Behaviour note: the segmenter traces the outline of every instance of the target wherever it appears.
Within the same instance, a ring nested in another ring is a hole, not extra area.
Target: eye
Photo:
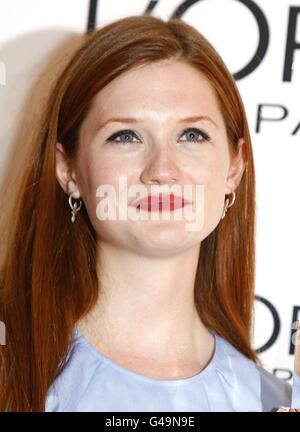
[[[128,130],[122,130],[115,133],[106,140],[106,142],[119,143],[125,144],[130,143],[136,143],[140,141],[132,141],[133,140],[129,137],[135,137],[139,140],[139,139],[135,133],[131,130],[126,129]],[[186,142],[195,142],[197,143],[201,142],[210,141],[210,138],[206,133],[202,131],[197,128],[188,128],[183,131],[182,135],[186,134],[187,135],[189,134],[190,138],[191,139]],[[197,136],[199,137],[200,135],[200,140]],[[116,139],[119,138],[121,139]]]
[[[188,128],[183,131],[183,135],[186,134],[190,136],[190,141],[187,142],[199,142],[210,141],[210,137],[204,132],[200,130],[197,128]],[[197,139],[197,135],[198,136],[200,135],[201,139]]]
[[[134,142],[129,138],[133,135],[138,138],[136,134],[131,130],[123,130],[115,133],[105,141],[109,142],[120,143],[130,143]],[[116,139],[120,137],[122,138],[119,140]]]

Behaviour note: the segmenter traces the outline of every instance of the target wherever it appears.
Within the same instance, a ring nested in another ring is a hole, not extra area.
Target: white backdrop
[[[300,0],[162,0],[156,1],[142,0],[25,0],[1,0],[0,5],[0,176],[5,166],[26,93],[50,54],[69,37],[86,31],[88,21],[97,28],[124,16],[142,14],[149,6],[153,15],[168,19],[175,13],[205,35],[217,49],[235,77],[246,107],[252,137],[257,183],[257,234],[256,311],[254,343],[266,368],[281,378],[290,379],[293,366],[292,323],[300,317],[300,196],[299,192],[300,178]]]

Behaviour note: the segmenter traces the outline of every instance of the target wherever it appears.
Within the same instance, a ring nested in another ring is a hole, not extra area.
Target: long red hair
[[[79,128],[89,109],[96,94],[116,77],[135,66],[172,58],[193,66],[208,78],[214,90],[225,121],[231,155],[236,154],[238,138],[244,137],[247,162],[242,179],[236,191],[236,202],[216,228],[202,243],[195,283],[195,302],[204,325],[209,326],[251,360],[258,361],[255,350],[251,346],[254,293],[255,237],[255,177],[251,143],[244,107],[234,80],[221,58],[207,40],[192,26],[179,19],[172,19],[166,22],[159,18],[147,15],[123,18],[83,36],[82,41],[65,63],[64,67],[57,77],[29,142],[27,159],[22,167],[10,210],[1,221],[3,240],[0,274],[0,319],[6,326],[6,345],[0,346],[0,411],[44,411],[47,389],[63,368],[76,322],[93,308],[99,295],[99,276],[96,271],[96,236],[83,204],[74,224],[70,224],[70,210],[67,197],[56,179],[55,148],[56,142],[61,142],[71,163],[75,163]],[[5,205],[13,196],[8,196],[1,206]]]

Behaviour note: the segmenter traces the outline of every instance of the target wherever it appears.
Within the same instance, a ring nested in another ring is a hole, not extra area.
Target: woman
[[[51,94],[32,149],[29,163],[25,166],[9,227],[8,243],[2,269],[1,319],[6,324],[7,346],[2,347],[1,410],[20,411],[269,411],[291,403],[291,386],[261,368],[251,343],[254,288],[255,176],[249,131],[242,102],[233,79],[220,57],[204,37],[193,27],[175,18],[166,23],[158,18],[144,15],[121,19],[89,34],[59,76]],[[178,219],[144,219],[103,217],[105,211],[98,206],[105,199],[102,188],[108,184],[118,197],[130,187],[141,186],[144,200],[137,202],[138,196],[126,195],[121,207],[139,215],[173,215],[187,208],[203,215],[198,229],[187,230],[187,214]],[[173,197],[178,208],[161,208],[160,200],[169,206],[172,194],[159,195],[166,187],[178,186],[185,190],[182,196]],[[185,186],[192,186],[192,193],[187,197]],[[126,187],[120,186],[120,178],[126,179]]]

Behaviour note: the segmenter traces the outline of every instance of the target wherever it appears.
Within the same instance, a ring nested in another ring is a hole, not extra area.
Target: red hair
[[[255,236],[255,177],[251,143],[245,111],[234,79],[213,47],[196,29],[179,19],[172,19],[166,22],[159,18],[147,15],[139,15],[121,19],[87,34],[68,60],[55,82],[29,145],[28,161],[23,165],[11,210],[2,222],[1,231],[6,238],[0,271],[0,320],[5,323],[7,344],[0,347],[0,411],[44,411],[47,391],[53,381],[63,369],[65,359],[72,340],[72,334],[77,321],[90,311],[96,303],[99,294],[99,281],[95,266],[96,236],[84,205],[77,216],[75,225],[70,223],[70,210],[67,197],[56,179],[55,142],[61,142],[70,161],[75,164],[80,126],[91,106],[94,96],[116,77],[135,66],[173,58],[192,66],[208,79],[214,90],[225,122],[231,155],[236,154],[238,138],[244,137],[247,164],[242,179],[236,191],[236,202],[216,228],[202,243],[195,283],[195,300],[202,322],[213,329],[251,360],[257,361],[257,355],[251,346],[254,293]]]

